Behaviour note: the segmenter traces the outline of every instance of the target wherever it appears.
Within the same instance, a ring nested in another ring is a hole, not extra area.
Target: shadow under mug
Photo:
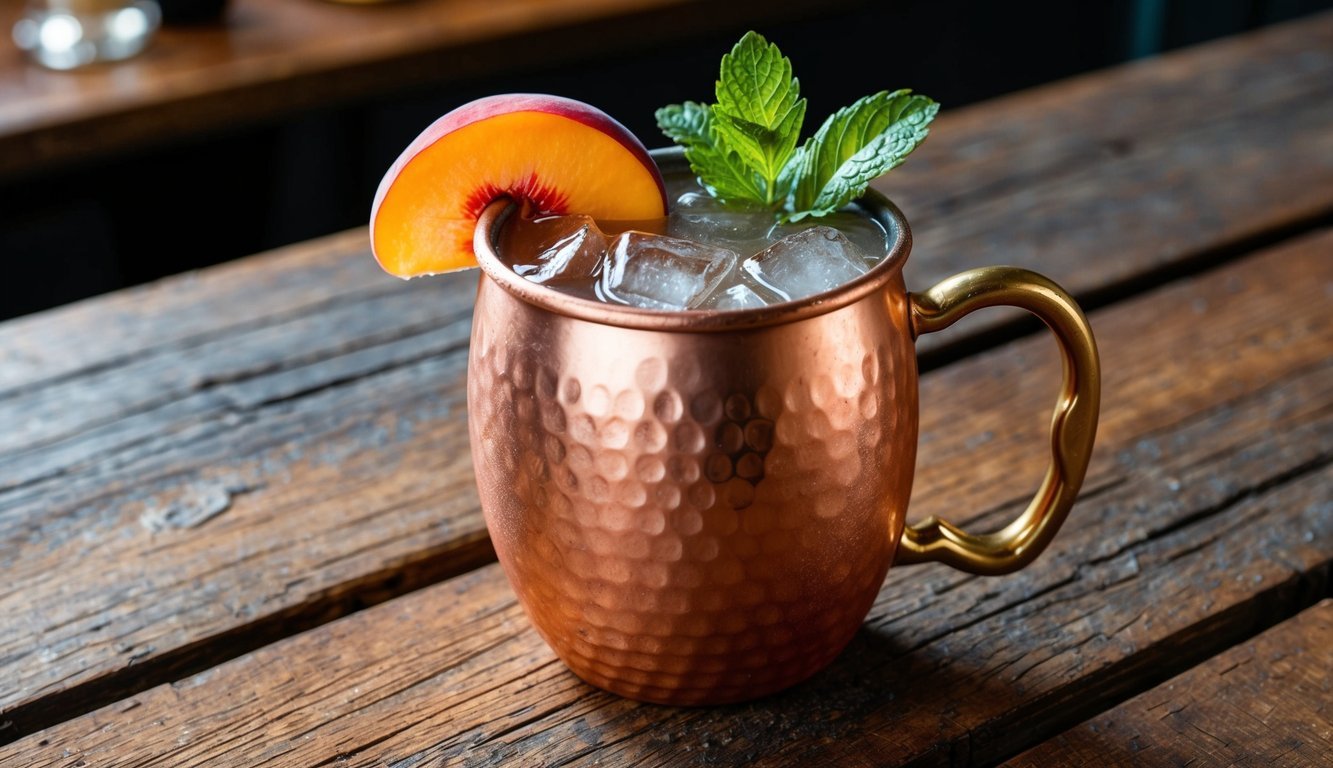
[[[1025,567],[1044,549],[1066,517],[1083,480],[1093,445],[1099,406],[1099,362],[1092,333],[1076,303],[1054,282],[1021,268],[993,267],[969,270],[919,294],[907,292],[901,271],[912,244],[907,223],[894,205],[873,191],[857,203],[884,226],[891,242],[887,258],[858,279],[818,296],[753,310],[664,313],[579,299],[527,281],[502,264],[493,246],[512,205],[493,203],[479,223],[474,247],[482,270],[474,316],[468,375],[469,432],[482,507],[498,558],[536,629],[571,670],[593,685],[633,699],[681,705],[726,703],[755,698],[800,682],[831,662],[861,626],[891,564],[937,561],[974,573],[999,574]],[[1039,316],[1056,335],[1065,370],[1051,428],[1051,462],[1034,500],[1014,522],[998,532],[973,536],[938,518],[906,525],[918,433],[918,378],[913,340],[981,307],[1015,305]],[[679,151],[653,152],[664,172],[684,165]]]

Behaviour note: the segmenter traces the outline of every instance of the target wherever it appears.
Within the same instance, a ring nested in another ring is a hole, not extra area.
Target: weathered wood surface
[[[400,283],[381,276],[364,251],[364,235],[355,233],[0,326],[0,562],[11,583],[0,587],[0,615],[22,630],[0,636],[0,703],[0,741],[246,651],[283,635],[465,570],[491,557],[472,488],[461,389],[472,277]],[[1025,135],[1038,148],[1071,128],[1032,122],[1035,105],[1019,97],[995,103],[988,122],[983,107],[942,118],[933,145],[959,141],[966,151],[943,152],[951,171],[918,180],[920,200],[964,198],[977,180],[1002,176],[1002,164],[982,150],[997,143],[1026,169],[1023,189],[1042,188],[1049,221],[1090,219],[1110,198],[1132,222],[1119,250],[1089,263],[1081,246],[1090,234],[1029,219],[1030,196],[995,180],[995,199],[974,199],[955,216],[990,215],[994,229],[973,231],[955,250],[930,252],[933,241],[951,236],[941,225],[918,227],[917,265],[936,259],[941,273],[976,265],[987,242],[1013,243],[1026,261],[1089,292],[1148,282],[1234,246],[1238,220],[1252,232],[1273,232],[1333,203],[1333,153],[1316,153],[1333,135],[1327,101],[1294,99],[1281,120],[1241,110],[1226,120],[1196,103],[1164,101],[1142,120],[1141,152],[1161,163],[1109,161],[1057,140],[1067,159],[1048,167],[1011,137]],[[1033,379],[1028,429],[1000,428],[1008,401],[978,381],[927,385],[923,458],[942,469],[919,477],[917,510],[953,511],[946,503],[1019,498],[1041,470],[1037,446],[1051,384]],[[1234,79],[1236,103],[1319,90],[1327,49],[1291,54],[1333,33],[1333,16],[1259,35],[1262,66],[1213,53],[1234,41],[1163,59],[1172,81]],[[1225,139],[1257,179],[1274,166],[1292,173],[1284,194],[1258,195],[1192,150],[1173,166],[1159,148]],[[1153,70],[1137,66],[1069,84],[1078,111],[1122,121],[1124,95]],[[966,434],[953,434],[944,399],[973,403],[979,411]],[[1200,206],[1194,220],[1151,194],[1153,184],[1165,184]],[[970,451],[986,442],[1014,460],[978,464]],[[1175,400],[1175,380],[1155,371],[1159,389],[1144,395]],[[1237,121],[1274,129],[1214,133]],[[1236,322],[1215,304],[1198,317]],[[1260,72],[1261,90],[1247,92],[1247,71]],[[1300,127],[1295,142],[1281,140],[1284,123]],[[1177,407],[1192,408],[1188,383]],[[1184,382],[1190,369],[1170,368]],[[1044,236],[1023,240],[1036,226]]]
[[[1152,150],[1155,136],[1193,130],[1287,108],[1293,103],[1325,93],[1333,70],[1333,13],[1263,29],[1209,44],[1025,90],[1003,98],[960,109],[947,110],[931,132],[936,135],[913,154],[911,161],[875,183],[908,210],[914,222],[946,217],[963,205],[1026,191],[1049,177]],[[941,186],[930,181],[938,176],[963,176],[967,183]],[[1212,148],[1201,144],[1195,151],[1204,154]],[[1229,168],[1232,173],[1252,170]]]
[[[71,380],[54,383],[1,400],[9,435],[0,492],[0,567],[8,576],[0,591],[0,615],[21,631],[0,633],[5,685],[0,695],[11,728],[24,728],[24,703],[36,702],[40,719],[160,675],[170,677],[201,654],[233,653],[492,559],[478,511],[467,444],[463,387],[472,288],[464,280],[401,286],[363,301],[323,304],[223,334],[184,341]]]
[[[1266,632],[1008,762],[1012,768],[1042,768],[1064,766],[1197,766],[1270,765],[1322,767],[1333,761],[1333,600],[1326,600]]]
[[[362,228],[312,242],[127,289],[0,324],[0,397],[109,369],[158,350],[172,351],[308,314],[325,304],[362,299],[368,294],[392,292],[398,284],[377,278],[382,276],[369,257],[369,242],[366,230]]]
[[[906,271],[909,285],[922,289],[970,265],[1006,263],[1044,271],[1093,307],[1192,264],[1211,262],[1333,216],[1333,13],[1230,40],[1061,82],[946,114],[911,160],[875,184],[902,207],[913,227],[917,247]],[[1020,315],[997,312],[968,321],[968,334],[991,332]],[[927,337],[921,349],[935,350],[941,341]]]
[[[143,55],[112,66],[71,73],[50,72],[28,62],[10,47],[0,59],[0,176],[31,172],[55,164],[226,128],[318,107],[375,97],[425,84],[544,66],[586,55],[586,47],[568,45],[569,39],[598,39],[598,50],[606,52],[682,39],[709,30],[735,28],[761,12],[766,19],[780,19],[821,6],[808,0],[748,1],[720,4],[688,0],[424,0],[365,7],[298,0],[232,0],[225,23],[163,28]],[[0,7],[0,29],[11,30],[23,3],[7,3]]]
[[[9,744],[0,755],[25,765],[108,764],[426,765],[444,758],[471,765],[535,764],[674,765],[973,764],[1004,759],[1308,606],[1327,593],[1333,554],[1333,407],[1333,316],[1291,308],[1317,306],[1333,289],[1333,232],[1325,231],[1094,313],[1108,379],[1100,444],[1084,497],[1050,551],[1034,567],[1004,579],[977,579],[934,565],[893,571],[862,633],[834,667],[794,690],[753,705],[694,710],[638,705],[578,683],[553,657],[523,618],[498,567],[492,565],[322,626],[171,685],[156,688]],[[1039,438],[1056,371],[1049,340],[1032,337],[928,375],[917,515],[977,508],[983,527],[1010,516],[1038,470]],[[982,447],[958,433],[961,411],[991,438]]]

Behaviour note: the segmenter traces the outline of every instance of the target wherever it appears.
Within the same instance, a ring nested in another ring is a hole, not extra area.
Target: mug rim
[[[602,302],[571,295],[525,279],[501,262],[494,246],[501,228],[517,206],[508,199],[495,200],[483,210],[474,233],[474,249],[477,261],[484,274],[515,298],[555,314],[604,325],[640,330],[686,332],[720,332],[790,323],[829,313],[854,303],[881,289],[900,272],[910,252],[912,239],[906,218],[893,202],[872,188],[853,204],[884,227],[889,236],[889,245],[884,258],[864,274],[835,288],[810,296],[757,308],[732,310],[694,309],[670,312]],[[662,170],[670,170],[685,163],[682,147],[649,150],[649,154]]]

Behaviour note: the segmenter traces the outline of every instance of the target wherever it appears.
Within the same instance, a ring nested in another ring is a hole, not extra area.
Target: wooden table
[[[1333,762],[1333,468],[1333,15],[1326,15],[946,113],[921,152],[882,182],[916,227],[908,284],[919,288],[961,268],[1005,261],[1044,270],[1081,297],[1100,341],[1105,374],[1102,427],[1083,496],[1053,546],[1033,567],[1004,578],[976,578],[934,565],[893,570],[860,635],[832,667],[794,690],[749,705],[679,710],[638,704],[590,689],[565,670],[529,626],[492,556],[473,488],[462,391],[474,275],[400,283],[377,272],[360,230],[0,325],[0,765],[630,765],[1149,764],[1223,765],[1243,756],[1290,766]],[[925,351],[921,447],[912,515],[943,514],[978,528],[1010,518],[1037,482],[1057,359],[1049,339],[1006,319],[970,324]]]

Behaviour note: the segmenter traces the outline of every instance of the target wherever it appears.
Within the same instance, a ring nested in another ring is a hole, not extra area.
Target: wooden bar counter
[[[893,569],[857,639],[830,668],[787,692],[746,705],[685,709],[638,704],[587,687],[562,666],[529,625],[493,555],[478,506],[467,439],[464,379],[475,273],[402,283],[378,272],[362,229],[0,324],[0,766],[519,766],[1126,765],[1333,764],[1330,574],[1333,545],[1333,18],[1326,14],[944,113],[921,151],[879,185],[905,210],[917,241],[907,271],[912,289],[971,266],[1006,262],[1041,270],[1072,290],[1084,304],[1102,350],[1102,427],[1082,496],[1054,544],[1032,567],[1003,578],[972,577],[937,565]],[[923,351],[922,433],[911,517],[940,514],[979,530],[1012,518],[1038,482],[1059,361],[1049,339],[1026,323],[981,317]],[[3,147],[62,140],[16,115],[7,99],[0,117]],[[129,126],[142,105],[89,114],[84,125]]]

